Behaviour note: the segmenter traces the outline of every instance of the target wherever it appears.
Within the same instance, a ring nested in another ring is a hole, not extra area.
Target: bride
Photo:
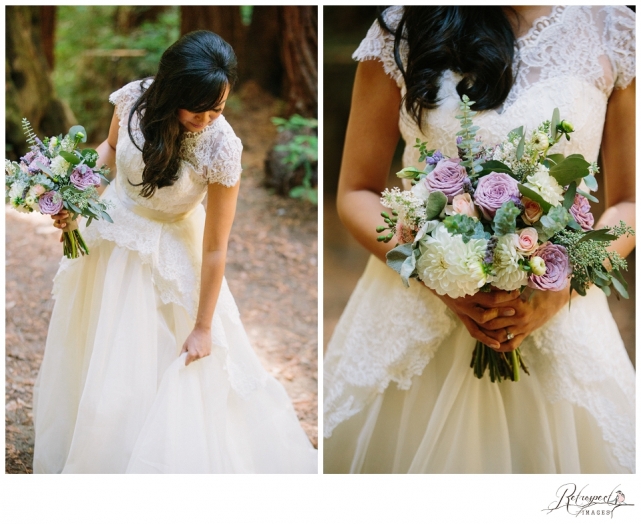
[[[536,292],[531,301],[522,301],[517,292],[479,293],[459,299],[438,296],[415,280],[407,290],[398,275],[384,264],[386,252],[392,245],[376,242],[382,207],[379,202],[399,136],[406,141],[402,164],[418,167],[417,138],[448,156],[456,156],[457,106],[463,93],[476,103],[480,139],[487,144],[499,143],[509,131],[523,124],[529,131],[551,116],[554,108],[576,128],[570,143],[564,139],[553,151],[567,155],[580,152],[590,163],[597,160],[600,148],[605,174],[607,209],[594,229],[623,221],[634,227],[634,192],[635,16],[626,7],[396,7],[385,10],[354,54],[358,64],[339,184],[338,211],[347,229],[373,254],[329,342],[324,365],[324,472],[349,473],[594,473],[635,472],[635,374],[601,290],[591,288],[585,297],[574,296],[570,309],[568,292]],[[520,346],[531,373],[517,382],[492,383],[487,376],[479,381],[468,367],[476,339],[505,352]],[[627,237],[611,245],[625,258],[634,248],[634,238]]]
[[[95,222],[83,232],[91,255],[63,261],[53,283],[55,301],[43,360],[34,394],[34,473],[316,473],[318,456],[304,433],[283,387],[262,368],[250,345],[224,276],[227,244],[235,212],[241,169],[241,143],[221,113],[236,76],[236,59],[232,48],[216,34],[199,30],[184,36],[164,52],[155,79],[130,83],[110,96],[116,108],[107,139],[98,147],[98,165],[117,166],[117,176],[101,197],[113,204],[109,212],[115,223]],[[67,211],[53,217],[58,228],[65,228],[70,220]],[[207,194],[207,211],[199,204]]]

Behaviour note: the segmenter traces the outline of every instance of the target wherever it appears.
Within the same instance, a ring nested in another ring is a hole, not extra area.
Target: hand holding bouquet
[[[412,181],[411,191],[401,191],[396,188],[383,192],[381,203],[392,211],[382,213],[387,225],[377,228],[379,241],[388,242],[396,238],[400,244],[387,253],[388,265],[397,271],[407,286],[410,278],[416,278],[438,294],[456,298],[494,289],[509,291],[526,289],[559,291],[568,288],[584,296],[589,285],[595,284],[609,296],[611,289],[627,299],[627,286],[621,272],[627,264],[617,253],[606,251],[611,242],[624,234],[635,234],[624,222],[612,228],[592,230],[594,222],[589,202],[597,200],[586,190],[596,190],[597,163],[589,163],[580,155],[549,154],[549,149],[564,137],[569,141],[574,126],[560,119],[559,110],[555,110],[551,120],[543,122],[527,136],[522,126],[510,132],[506,140],[498,145],[486,146],[476,140],[477,127],[473,125],[472,103],[465,95],[460,105],[461,130],[457,138],[458,157],[448,158],[417,140],[421,161],[427,163],[422,171],[412,167],[403,169],[397,176]],[[498,353],[478,341],[471,364],[477,377],[481,378],[488,367],[492,381],[504,379],[519,380],[519,367],[527,372],[518,349],[508,353]]]
[[[6,189],[6,200],[18,211],[27,213],[35,211],[50,215],[58,215],[64,208],[71,213],[73,221],[80,215],[88,218],[87,226],[95,219],[104,219],[112,223],[111,217],[107,214],[108,203],[100,200],[96,188],[100,186],[102,180],[107,181],[108,169],[104,166],[97,170],[95,166],[99,154],[93,149],[79,149],[77,144],[86,142],[86,130],[81,126],[73,126],[65,136],[45,138],[43,142],[35,135],[28,121],[23,118],[23,127],[31,150],[16,163],[5,159]],[[80,233],[75,226],[68,225],[63,232],[64,257],[73,258],[90,253]]]

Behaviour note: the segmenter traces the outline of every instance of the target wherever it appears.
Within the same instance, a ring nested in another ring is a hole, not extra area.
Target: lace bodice
[[[144,81],[136,81],[128,84],[111,95],[109,99],[116,106],[115,111],[120,121],[116,158],[118,177],[127,195],[139,205],[173,214],[186,212],[192,209],[202,201],[208,183],[217,183],[227,186],[234,186],[240,176],[242,144],[222,114],[210,125],[198,133],[188,132],[184,133],[180,152],[182,161],[179,170],[179,178],[173,185],[156,190],[155,194],[149,199],[139,196],[140,186],[131,186],[126,180],[138,185],[142,180],[143,161],[141,153],[131,140],[127,128],[130,110],[147,85]],[[142,147],[144,139],[138,125],[137,115],[135,113],[132,119],[132,133],[137,144]]]
[[[518,39],[514,67],[516,81],[501,109],[479,112],[474,123],[480,127],[479,138],[488,144],[496,143],[504,139],[509,131],[521,125],[532,131],[543,120],[551,118],[554,108],[559,107],[561,117],[573,123],[576,130],[570,142],[562,140],[553,151],[565,154],[581,153],[589,161],[595,161],[598,156],[608,97],[614,88],[625,88],[635,76],[635,17],[630,9],[620,6],[554,6],[549,15],[538,18],[528,32]],[[406,144],[403,159],[404,166],[412,165],[419,167],[414,146],[417,137],[427,142],[429,147],[440,149],[447,155],[456,155],[456,148],[453,138],[459,127],[456,118],[459,98],[455,88],[461,78],[450,70],[443,74],[439,93],[440,105],[434,110],[426,112],[423,133],[403,109],[400,114],[399,127]],[[394,79],[404,95],[406,91],[401,73],[394,59],[393,36],[382,29],[376,21],[353,56],[357,60],[377,59],[381,61],[386,72]],[[402,15],[402,6],[394,6],[385,11],[384,17],[390,27],[396,27]],[[401,42],[400,51],[402,60],[406,61],[407,49]]]
[[[596,161],[599,152],[608,99],[613,89],[628,87],[635,75],[635,15],[626,7],[556,6],[546,16],[540,17],[523,37],[518,38],[514,66],[516,81],[501,109],[479,112],[474,119],[480,129],[478,137],[488,145],[502,141],[510,130],[523,125],[530,131],[552,115],[554,108],[558,107],[562,118],[574,123],[575,131],[570,142],[563,139],[553,151],[565,154],[581,153],[590,161]],[[330,341],[324,365],[325,405],[325,436],[330,437],[335,426],[360,412],[393,382],[401,389],[408,389],[414,376],[421,373],[457,320],[434,295],[418,286],[403,287],[398,276],[373,260],[350,300],[334,335],[338,343]],[[634,373],[624,350],[612,354],[605,350],[612,345],[623,348],[601,291],[595,288],[584,298],[573,300],[572,311],[565,309],[524,341],[522,349],[545,383],[546,393],[551,402],[562,398],[586,408],[594,416],[621,463],[634,471],[634,424],[618,406],[634,400]],[[442,75],[437,109],[424,112],[423,133],[402,107],[399,116],[399,127],[406,144],[402,164],[419,168],[417,150],[413,147],[418,138],[449,156],[456,156],[455,136],[459,129],[457,84],[460,78],[449,70]],[[357,60],[378,60],[397,84],[403,96],[406,91],[402,75],[394,59],[393,37],[375,22],[353,56]],[[402,15],[402,6],[392,6],[385,11],[384,17],[389,27],[396,27]],[[594,394],[609,380],[609,398]],[[407,49],[403,40],[400,44],[400,59],[407,60]],[[394,329],[381,328],[381,317]],[[609,317],[610,324],[606,329],[605,316]],[[595,367],[578,365],[588,362]]]

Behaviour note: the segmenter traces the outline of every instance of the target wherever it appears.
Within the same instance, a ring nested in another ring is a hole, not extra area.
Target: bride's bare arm
[[[344,225],[365,248],[383,261],[388,250],[393,247],[393,241],[388,244],[377,242],[376,226],[383,224],[379,213],[385,209],[380,203],[380,195],[385,188],[395,149],[400,137],[398,124],[401,95],[398,86],[384,71],[381,63],[377,61],[359,62],[356,75],[341,167],[337,203],[338,213]],[[461,319],[472,336],[493,347],[498,347],[498,342],[482,332],[475,322],[486,322],[498,316],[515,314],[512,308],[500,308],[501,303],[515,298],[515,293],[497,292],[487,294],[478,292],[475,296],[456,299],[440,297]]]
[[[617,225],[622,220],[631,227],[635,226],[635,81],[625,89],[613,91],[608,103],[601,149],[604,172],[606,209],[594,229]],[[511,319],[495,319],[482,326],[484,332],[502,342],[501,351],[509,351],[519,346],[523,339],[533,331],[543,325],[563,307],[567,304],[570,295],[566,290],[559,292],[546,291],[536,292],[532,300],[525,302],[517,300],[510,304],[515,308],[516,313]],[[621,237],[609,247],[617,252],[624,258],[635,248],[635,237]],[[506,329],[516,336],[510,341],[506,341]]]
[[[195,326],[192,332],[183,345],[181,353],[187,352],[186,365],[211,353],[211,325],[214,312],[218,299],[224,274],[228,241],[235,213],[240,181],[234,187],[228,187],[215,183],[209,184],[207,198],[207,210],[203,242],[200,296]]]
[[[401,97],[399,88],[395,83],[384,71],[381,63],[377,61],[365,61],[358,64],[354,85],[351,109],[347,129],[341,167],[337,201],[337,209],[342,222],[355,238],[369,251],[383,261],[387,252],[393,245],[376,242],[376,227],[382,224],[380,212],[386,210],[380,203],[381,192],[385,189],[388,175],[395,150],[400,137],[398,126],[398,120]]]

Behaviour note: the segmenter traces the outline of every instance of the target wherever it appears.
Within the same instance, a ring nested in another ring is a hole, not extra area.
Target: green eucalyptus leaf
[[[574,180],[569,186],[564,197],[563,207],[569,210],[574,203],[575,195],[576,195],[577,185]]]
[[[439,216],[445,207],[447,203],[447,198],[443,192],[437,191],[433,191],[429,196],[426,205],[426,220],[431,220]]]
[[[75,154],[64,151],[59,151],[59,155],[68,162],[73,165],[78,165],[81,161]]]
[[[579,188],[577,188],[577,193],[583,196],[587,199],[592,202],[598,203],[599,201],[595,196],[582,190]]]
[[[583,178],[583,179],[586,185],[590,191],[597,191],[598,189],[598,184],[596,178],[592,175],[588,175]]]
[[[482,170],[479,176],[483,176],[492,172],[502,173],[506,173],[515,178],[513,171],[505,164],[499,161],[493,160],[481,163]]]
[[[553,112],[552,118],[550,122],[550,131],[551,135],[550,135],[553,140],[555,139],[557,131],[557,127],[560,122],[560,113],[558,108],[555,108]]]
[[[543,199],[543,197],[528,187],[527,187],[522,184],[518,184],[519,190],[522,196],[526,197],[538,203],[542,208],[546,214],[552,207],[552,205]]]
[[[578,242],[581,242],[589,240],[600,242],[607,241],[612,241],[617,239],[618,237],[610,233],[608,228],[602,228],[604,229],[594,230],[585,233]]]
[[[524,134],[523,134],[516,149],[516,156],[517,160],[521,159],[524,153],[525,138]]]
[[[87,139],[87,133],[84,127],[80,125],[76,125],[72,127],[71,127],[69,131],[69,137],[74,141],[77,133],[81,133],[83,135],[80,139],[79,142],[84,143],[86,143]]]
[[[550,160],[552,162],[552,166],[560,163],[564,161],[565,160],[565,156],[561,154],[551,154],[546,157],[546,160]]]
[[[502,204],[502,205],[496,212],[493,222],[494,231],[497,236],[501,236],[513,233],[516,231],[516,220],[521,212],[511,200]]]
[[[618,292],[620,296],[626,299],[629,299],[629,295],[628,293],[627,286],[625,283],[625,281],[621,282],[618,278],[614,277],[613,279],[612,277],[612,284],[617,292]]]
[[[589,174],[589,163],[582,158],[574,157],[566,157],[564,161],[550,168],[550,175],[554,177],[561,186],[567,185],[578,178],[582,178]]]

